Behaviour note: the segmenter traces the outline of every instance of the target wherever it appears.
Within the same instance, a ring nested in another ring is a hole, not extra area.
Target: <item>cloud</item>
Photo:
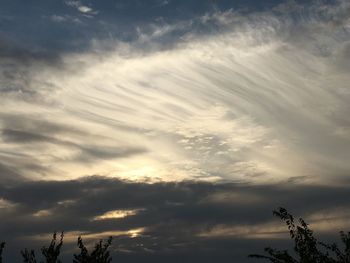
[[[350,168],[345,158],[349,152],[349,124],[346,117],[349,111],[347,85],[346,62],[348,34],[344,27],[347,22],[332,23],[337,15],[342,13],[347,4],[342,2],[342,8],[336,5],[312,5],[302,9],[308,15],[294,22],[293,15],[277,11],[244,14],[231,10],[212,12],[189,20],[149,24],[139,29],[139,38],[129,43],[110,41],[109,46],[114,48],[108,51],[97,48],[82,54],[61,54],[55,63],[50,63],[49,57],[28,55],[28,66],[23,65],[9,46],[3,49],[8,58],[2,78],[3,114],[12,114],[12,121],[1,125],[3,146],[14,156],[20,147],[25,157],[6,157],[11,166],[26,172],[30,178],[37,172],[37,166],[44,169],[38,174],[50,178],[75,178],[89,174],[101,174],[135,179],[146,178],[169,180],[181,180],[187,178],[207,180],[251,180],[255,181],[284,180],[291,177],[306,178],[310,181],[328,181],[332,176],[347,174]],[[69,127],[73,132],[55,132],[62,127]],[[169,45],[175,35],[182,39]],[[200,29],[207,24],[209,28],[201,33]],[[35,164],[34,170],[28,169],[30,163]],[[29,125],[30,121],[40,126]]]
[[[53,122],[44,118],[39,119],[35,116],[30,115],[2,114],[0,125],[0,135],[3,145],[13,145],[8,148],[4,147],[0,154],[4,162],[8,162],[9,167],[18,173],[24,175],[28,178],[39,175],[43,176],[56,173],[58,177],[62,176],[60,169],[53,169],[46,166],[51,162],[63,162],[67,164],[80,164],[82,166],[90,165],[108,160],[113,160],[125,158],[135,155],[145,154],[148,150],[144,147],[128,144],[117,144],[105,143],[110,139],[102,135],[96,134],[81,130],[77,127],[68,127],[65,123]],[[16,153],[16,145],[22,148],[22,154]],[[81,138],[90,139],[91,143],[82,142]],[[41,152],[49,153],[42,156]],[[98,141],[97,145],[94,141]],[[101,143],[105,144],[102,147]]]
[[[0,179],[1,183],[6,184],[11,184],[16,183],[19,181],[21,181],[25,179],[19,174],[12,169],[8,167],[2,163],[0,163]]]
[[[60,56],[56,53],[48,51],[40,51],[32,50],[8,38],[2,38],[0,35],[0,55],[2,58],[0,63],[1,67],[0,72],[0,90],[1,96],[5,98],[8,97],[16,98],[30,101],[31,99],[33,101],[39,98],[42,102],[45,96],[45,92],[50,91],[54,88],[50,83],[37,76],[38,71],[44,72],[46,70],[55,68],[58,69],[61,64]],[[40,90],[39,87],[44,88],[45,85],[45,90]]]
[[[98,11],[95,10],[88,6],[84,5],[79,1],[71,0],[73,1],[69,0],[71,1],[65,1],[65,3],[69,6],[76,8],[80,13],[88,15],[94,15],[98,14]]]
[[[43,18],[47,18],[54,22],[59,24],[62,23],[72,23],[76,25],[82,25],[85,23],[77,17],[75,16],[65,15],[61,15],[53,14],[55,15],[47,16],[43,16]]]
[[[61,22],[65,22],[67,20],[64,16],[56,15],[52,15],[50,18],[54,21],[60,23]]]
[[[256,248],[260,250],[266,245],[267,239],[276,236],[283,241],[287,236],[283,225],[272,218],[271,210],[282,205],[308,220],[314,228],[319,230],[322,235],[326,236],[350,225],[339,219],[349,215],[347,197],[349,193],[348,181],[341,186],[334,187],[300,184],[257,185],[237,183],[219,183],[189,182],[167,183],[163,182],[151,184],[133,182],[96,176],[68,181],[36,181],[19,183],[10,187],[1,186],[0,195],[3,204],[12,204],[7,208],[3,208],[1,230],[5,239],[11,244],[16,244],[16,240],[22,244],[24,240],[33,240],[35,244],[55,229],[65,229],[67,236],[83,234],[89,240],[105,234],[114,233],[116,239],[114,249],[123,251],[129,251],[131,257],[141,254],[151,259],[154,254],[169,257],[178,250],[186,257],[198,259],[198,255],[192,254],[193,249],[201,251],[208,249],[215,255],[223,252],[217,242],[222,242],[231,247],[239,246],[243,249],[241,255],[242,260]],[[324,217],[325,212],[336,218],[338,223],[324,228],[330,219]],[[122,216],[106,216],[101,220],[94,220],[102,215],[111,215],[113,211],[125,211]],[[65,249],[69,252],[76,242],[68,237]],[[228,253],[226,261],[235,254]],[[132,233],[138,229],[138,235]],[[137,244],[144,244],[140,248]],[[38,241],[37,236],[42,237]],[[119,258],[117,253],[115,259]]]

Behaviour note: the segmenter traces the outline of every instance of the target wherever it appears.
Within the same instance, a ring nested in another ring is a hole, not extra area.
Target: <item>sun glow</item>
[[[117,210],[109,211],[99,216],[94,217],[93,219],[94,221],[98,220],[113,219],[119,219],[138,214],[141,211],[143,211],[143,209],[137,209],[133,210]]]

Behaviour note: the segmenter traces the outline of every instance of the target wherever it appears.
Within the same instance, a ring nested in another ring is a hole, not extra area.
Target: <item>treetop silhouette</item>
[[[112,260],[109,249],[112,243],[112,237],[109,237],[106,241],[100,240],[95,244],[94,248],[90,254],[88,250],[84,244],[82,239],[79,235],[77,244],[80,250],[80,254],[74,254],[73,263],[110,263]],[[40,263],[63,263],[59,258],[63,244],[64,233],[62,232],[59,239],[57,238],[57,234],[58,233],[54,232],[49,246],[45,246],[41,248],[41,252],[44,258],[44,261],[40,261]],[[35,252],[36,251],[25,248],[25,249],[21,251],[21,255],[24,263],[37,263]],[[2,256],[3,250],[5,246],[5,241],[0,244],[0,263],[2,263]]]
[[[281,207],[277,210],[273,211],[273,215],[277,216],[283,221],[284,221],[289,231],[290,237],[294,242],[293,250],[295,255],[292,256],[287,250],[279,250],[268,247],[265,248],[266,255],[256,254],[251,254],[249,257],[269,260],[274,263],[350,263],[350,231],[346,235],[344,232],[340,232],[341,241],[345,246],[343,252],[336,243],[328,244],[317,241],[312,230],[310,229],[308,224],[300,217],[297,224],[293,216],[284,208]]]

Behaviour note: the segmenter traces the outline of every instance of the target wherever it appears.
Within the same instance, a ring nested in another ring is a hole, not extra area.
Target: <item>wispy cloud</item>
[[[16,172],[25,172],[30,177],[39,172],[37,168],[41,166],[40,176],[67,179],[95,173],[126,178],[162,180],[181,180],[185,178],[208,180],[282,180],[292,177],[316,181],[330,180],[331,176],[346,174],[350,169],[346,157],[349,152],[349,124],[347,117],[349,111],[348,72],[349,39],[348,20],[343,13],[349,5],[344,1],[335,6],[317,5],[294,9],[299,14],[304,14],[300,21],[293,21],[293,15],[285,14],[282,7],[268,12],[250,14],[246,17],[237,11],[213,12],[192,20],[139,28],[139,37],[132,44],[107,40],[112,50],[104,51],[97,47],[105,41],[96,41],[90,53],[62,55],[59,60],[24,52],[28,67],[19,62],[18,53],[3,49],[7,56],[6,66],[2,68],[2,89],[3,99],[2,116],[9,116],[1,122],[3,155]],[[23,122],[19,125],[18,119],[39,123],[43,121],[59,127],[69,127],[73,130],[85,131],[84,135],[74,132],[51,133]],[[218,32],[198,34],[202,24],[221,28]],[[176,32],[182,36],[181,40],[169,46],[168,37]],[[19,148],[24,156],[13,158]],[[70,5],[77,7],[81,3],[73,1]],[[29,163],[38,164],[30,168]]]

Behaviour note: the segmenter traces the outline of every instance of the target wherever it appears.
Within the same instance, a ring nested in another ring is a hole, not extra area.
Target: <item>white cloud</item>
[[[333,174],[340,175],[350,172],[350,167],[347,157],[350,153],[349,124],[348,120],[350,95],[348,91],[349,76],[346,62],[342,57],[348,54],[346,46],[350,38],[343,26],[329,25],[329,20],[316,20],[317,15],[296,25],[290,22],[289,17],[277,17],[270,13],[252,15],[248,18],[233,12],[208,14],[205,23],[213,18],[226,28],[219,34],[187,38],[179,45],[167,50],[147,54],[128,45],[117,45],[116,49],[108,53],[71,55],[64,57],[67,70],[49,70],[35,73],[34,79],[45,80],[35,82],[35,88],[41,91],[42,84],[60,88],[45,98],[53,104],[33,104],[17,100],[13,97],[5,98],[1,111],[20,115],[30,113],[34,116],[87,131],[90,135],[58,134],[58,138],[79,145],[90,144],[97,149],[140,146],[148,151],[122,158],[99,158],[89,164],[77,161],[83,150],[68,145],[51,143],[44,146],[22,145],[4,141],[1,146],[13,153],[20,150],[29,160],[21,160],[21,169],[31,176],[38,176],[37,171],[30,173],[30,169],[22,164],[30,161],[45,164],[44,176],[61,179],[77,177],[89,174],[99,174],[137,179],[144,178],[171,180],[214,178],[237,180],[278,180],[298,176],[307,176],[316,180],[328,180]],[[175,24],[171,27],[155,28],[153,36],[161,37],[179,26]],[[76,0],[70,5],[79,6]]]
[[[136,215],[140,212],[144,210],[145,209],[134,209],[132,210],[115,210],[109,211],[101,215],[97,216],[93,218],[94,221],[98,220],[113,219],[119,219],[127,217]]]
[[[70,0],[65,2],[67,5],[75,8],[80,12],[87,15],[95,15],[99,12],[90,7],[82,4],[80,1],[76,0]]]

